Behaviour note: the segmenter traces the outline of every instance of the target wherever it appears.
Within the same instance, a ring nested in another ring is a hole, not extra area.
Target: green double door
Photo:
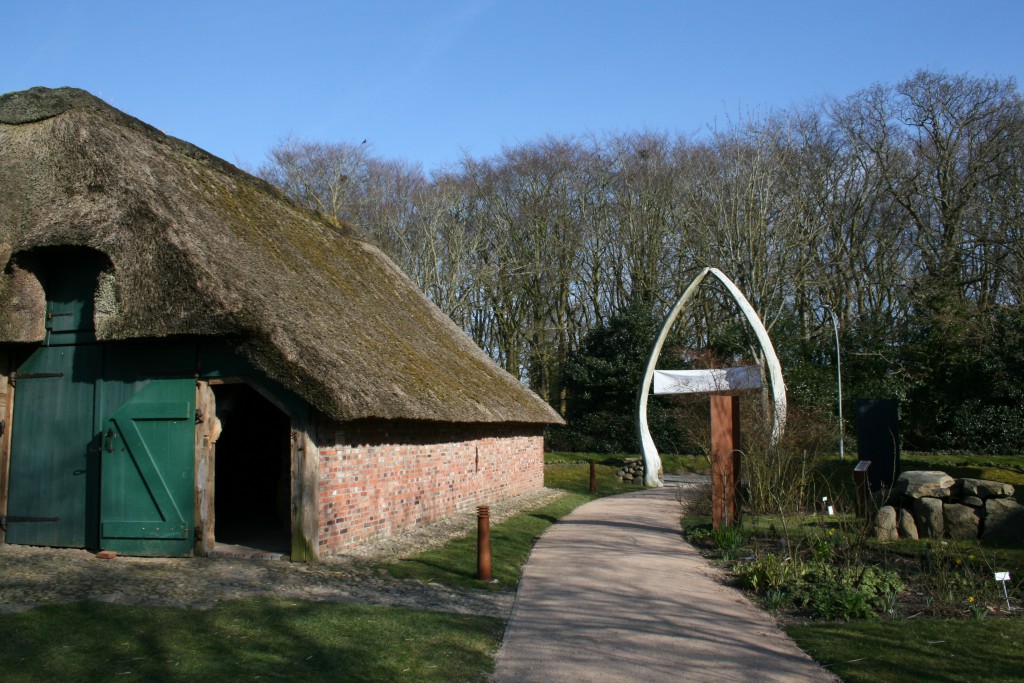
[[[195,348],[187,344],[99,344],[95,339],[93,299],[105,261],[90,252],[52,250],[41,273],[46,293],[46,335],[43,343],[16,369],[9,472],[6,542],[21,544],[112,549],[130,555],[189,555],[193,549]]]
[[[17,371],[11,454],[7,543],[110,549],[134,555],[188,555],[193,547],[195,380],[191,378],[169,379],[146,377],[154,349],[89,344],[39,347]]]

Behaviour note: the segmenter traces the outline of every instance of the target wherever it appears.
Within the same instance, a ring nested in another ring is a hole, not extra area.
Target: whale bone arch
[[[661,478],[662,462],[649,430],[647,415],[648,399],[657,361],[663,346],[675,321],[706,277],[712,275],[721,282],[738,306],[753,330],[764,355],[772,397],[772,443],[776,445],[784,432],[786,419],[786,395],[781,366],[766,329],[759,317],[742,292],[726,275],[716,268],[706,267],[696,277],[686,289],[668,315],[652,347],[641,386],[639,391],[636,422],[644,465],[644,485],[651,487],[664,486]]]

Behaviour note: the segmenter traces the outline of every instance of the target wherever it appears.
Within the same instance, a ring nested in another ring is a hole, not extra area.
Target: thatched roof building
[[[81,90],[36,88],[0,96],[0,263],[7,264],[12,254],[51,245],[87,246],[106,254],[113,264],[96,311],[97,339],[163,338],[178,335],[228,336],[241,354],[266,375],[299,394],[314,407],[338,421],[372,418],[483,422],[556,423],[561,419],[548,405],[499,368],[376,247],[362,239],[355,228],[298,207],[275,188],[192,145],[166,135]],[[30,277],[19,277],[16,265],[0,283],[0,341],[41,341],[42,291]]]
[[[382,253],[353,227],[299,207],[274,187],[183,141],[168,136],[81,90],[36,88],[0,96],[0,423],[0,512],[0,542],[109,549],[132,554],[218,554],[276,533],[275,552],[310,561],[471,506],[543,487],[543,427],[562,420],[547,404],[495,364]]]

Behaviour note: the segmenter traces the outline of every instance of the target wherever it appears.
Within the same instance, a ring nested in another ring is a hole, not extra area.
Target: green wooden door
[[[16,394],[12,430],[7,543],[69,547],[95,546],[98,503],[98,451],[94,415],[94,390],[100,366],[100,347],[92,346],[39,347],[17,370],[15,377]]]
[[[150,381],[107,420],[103,427],[100,544],[103,548],[134,555],[190,555],[194,541],[194,413],[195,381],[191,379],[160,379]]]
[[[46,346],[95,342],[94,321],[94,292],[104,263],[93,258],[64,254],[52,259],[46,278],[47,311],[46,316]]]

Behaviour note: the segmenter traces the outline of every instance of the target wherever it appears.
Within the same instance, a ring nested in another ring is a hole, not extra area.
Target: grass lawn
[[[555,454],[548,457],[545,469],[545,487],[567,491],[565,495],[541,508],[523,513],[491,527],[492,577],[497,581],[488,584],[476,580],[476,533],[406,559],[383,566],[394,576],[464,587],[487,588],[499,590],[515,590],[523,568],[535,542],[553,523],[582,504],[601,496],[639,490],[638,486],[617,481],[615,471],[621,463],[621,456],[598,456],[604,458],[596,467],[597,494],[589,494],[589,457],[575,454]]]
[[[213,680],[484,681],[491,670],[504,625],[500,619],[367,606],[259,599],[224,602],[207,611],[97,604],[46,606],[16,614],[0,615],[0,659],[5,665],[5,681]],[[883,621],[815,622],[790,626],[787,630],[800,646],[846,681],[1017,681],[1024,670],[1024,617],[949,620],[922,616]],[[545,485],[568,493],[545,506],[519,515],[491,528],[494,585],[475,581],[476,552],[475,534],[386,568],[396,576],[497,590],[514,590],[534,542],[554,521],[597,496],[640,490],[637,486],[618,482],[614,474],[624,456],[596,456],[598,494],[589,494],[589,456],[549,455]],[[930,469],[944,469],[954,476],[976,476],[1024,484],[1024,459],[989,464],[954,455],[956,462],[919,460]],[[666,471],[706,471],[701,458],[666,459]],[[824,519],[792,520],[797,537],[805,524],[809,538]],[[827,474],[842,479],[850,477],[846,464],[829,466]],[[914,553],[916,548],[895,549],[903,543],[888,545],[892,551]],[[904,463],[919,468],[917,456],[904,458]],[[777,529],[781,520],[759,519]],[[1007,556],[1017,559],[1023,551],[1010,549]]]
[[[4,666],[4,681],[109,681],[113,680],[178,681],[188,680],[361,681],[486,681],[505,625],[500,619],[379,607],[286,600],[254,599],[224,602],[207,611],[85,603],[39,607],[22,613],[0,615],[0,659]],[[397,576],[479,588],[514,590],[534,542],[551,524],[581,504],[602,495],[638,489],[616,481],[613,465],[598,465],[598,494],[589,494],[589,466],[562,464],[548,468],[547,486],[565,489],[567,493],[544,507],[521,514],[491,529],[493,569],[497,584],[484,584],[475,580],[476,558],[475,534],[387,568]]]
[[[393,576],[465,587],[515,590],[521,575],[522,569],[537,538],[558,519],[593,498],[587,494],[569,493],[538,509],[518,515],[500,524],[492,525],[490,532],[493,584],[476,580],[477,558],[477,541],[475,533],[453,541],[442,547],[426,551],[411,558],[383,565]]]
[[[1024,619],[1016,617],[999,619],[862,621],[846,623],[818,623],[788,627],[786,631],[800,647],[847,683],[901,683],[919,681],[931,683],[980,681],[991,682],[1019,682],[1024,674]]]
[[[593,461],[599,465],[604,465],[617,470],[625,458],[639,458],[639,454],[609,454],[549,452],[545,454],[545,462],[549,465],[554,463],[575,464],[584,464]],[[660,454],[664,472],[671,474],[688,474],[695,473],[706,474],[710,472],[710,461],[708,457],[703,455]]]
[[[483,681],[491,669],[504,624],[500,619],[356,605],[256,599],[225,602],[207,611],[172,608],[132,607],[89,603],[40,607],[18,614],[0,615],[0,657],[6,682],[71,681],[218,681],[259,680],[288,681]]]

